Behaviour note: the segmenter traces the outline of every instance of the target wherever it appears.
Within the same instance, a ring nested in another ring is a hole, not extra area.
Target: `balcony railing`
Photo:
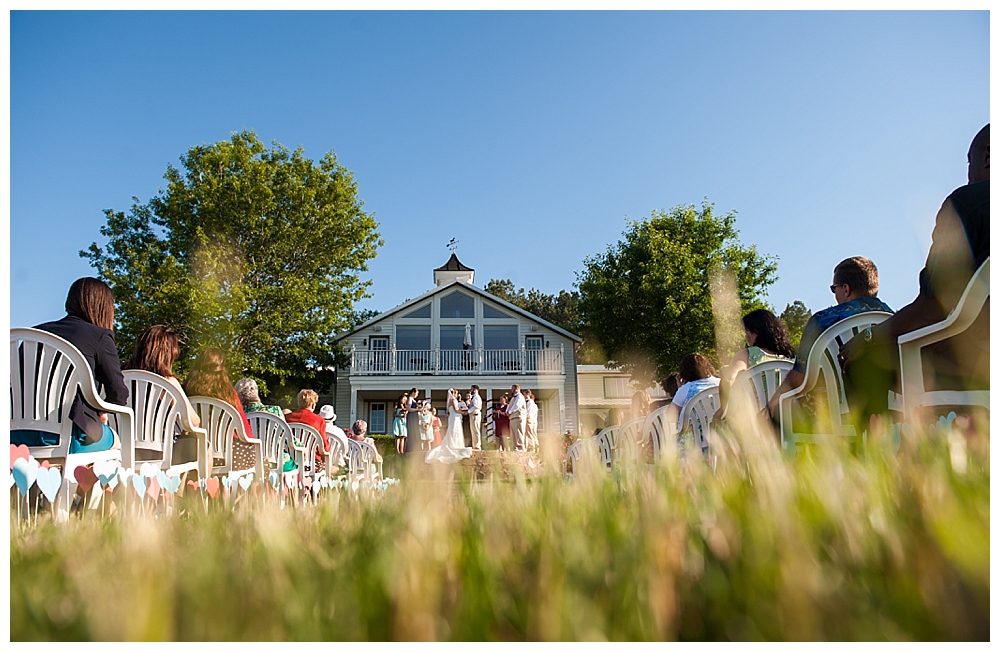
[[[563,347],[558,349],[515,349],[493,350],[480,349],[458,350],[398,350],[394,349],[373,351],[351,349],[351,374],[368,375],[441,375],[528,374],[564,374]]]

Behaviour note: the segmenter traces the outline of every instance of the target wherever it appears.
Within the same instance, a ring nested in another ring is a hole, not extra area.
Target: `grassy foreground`
[[[534,480],[472,482],[465,475],[416,467],[381,494],[331,489],[317,503],[297,507],[205,505],[196,495],[182,498],[175,505],[185,513],[102,518],[94,512],[59,525],[44,517],[32,528],[11,520],[11,640],[743,640],[989,640],[989,440],[939,432],[893,454],[876,442],[860,457],[833,445],[793,459],[747,436],[728,448],[713,471],[708,464],[672,460],[654,472],[579,477],[569,484],[556,473]]]

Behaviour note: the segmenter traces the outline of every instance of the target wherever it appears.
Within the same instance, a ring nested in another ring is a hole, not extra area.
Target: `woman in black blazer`
[[[114,318],[114,298],[111,288],[97,278],[84,277],[74,282],[69,291],[65,306],[68,315],[57,321],[45,323],[34,327],[64,338],[80,350],[93,372],[98,391],[104,389],[107,402],[118,405],[127,405],[128,391],[125,385],[113,334]],[[87,405],[78,393],[70,411],[70,417],[74,424],[69,453],[92,452],[111,449],[114,444],[114,433],[104,421],[106,417]],[[58,435],[45,431],[11,431],[11,443],[32,446],[49,446],[58,444]]]

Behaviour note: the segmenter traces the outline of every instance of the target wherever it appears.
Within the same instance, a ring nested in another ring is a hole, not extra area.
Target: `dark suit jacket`
[[[35,326],[35,328],[52,333],[70,342],[83,354],[93,372],[98,392],[103,388],[107,402],[118,405],[126,405],[128,401],[128,391],[124,382],[117,350],[112,331],[92,324],[81,318],[68,314],[64,319]],[[87,443],[93,443],[101,439],[103,432],[103,425],[99,413],[84,402],[78,393],[70,412],[70,417],[74,424],[86,434]]]

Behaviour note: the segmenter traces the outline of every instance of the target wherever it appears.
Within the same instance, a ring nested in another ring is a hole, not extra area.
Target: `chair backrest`
[[[843,377],[838,360],[840,347],[863,330],[876,325],[889,318],[892,314],[881,311],[870,311],[850,316],[832,325],[820,334],[809,351],[803,383],[802,395],[812,391],[821,375],[825,378],[830,416],[833,421],[834,432],[841,432],[843,428],[842,416],[850,410],[847,403]]]
[[[625,422],[619,428],[615,438],[614,455],[613,463],[617,466],[636,463],[638,460],[638,443],[640,439],[640,433],[646,420],[645,415]]]
[[[349,476],[352,480],[364,478],[369,471],[365,456],[367,448],[362,446],[361,443],[353,439],[348,439],[348,454]]]
[[[681,411],[680,417],[681,431],[691,431],[695,438],[695,444],[700,452],[708,448],[710,437],[710,424],[712,419],[719,407],[719,386],[704,389],[692,396],[685,404]]]
[[[341,459],[346,457],[348,453],[347,447],[342,439],[338,437],[328,433],[328,440],[330,448],[329,457],[331,464],[337,465]]]
[[[595,437],[595,438],[600,455],[604,470],[610,473],[613,469],[614,453],[619,426],[611,426],[601,430]]]
[[[306,424],[297,422],[288,423],[292,436],[292,440],[301,442],[300,448],[303,452],[302,473],[310,476],[315,474],[315,458],[318,449],[321,456],[325,456],[321,435],[315,428]]]
[[[183,392],[163,377],[152,372],[141,370],[124,370],[123,374],[126,387],[129,392],[129,404],[134,414],[134,448],[159,452],[162,458],[162,468],[166,471],[172,464],[172,443],[176,425],[184,432],[205,431],[191,424],[187,408],[188,402]]]
[[[32,455],[39,459],[57,458],[65,459],[68,454],[73,426],[69,413],[78,391],[85,403],[100,411],[120,415],[119,432],[122,460],[128,467],[132,465],[133,416],[131,408],[107,403],[98,395],[92,371],[82,353],[68,341],[45,331],[29,328],[11,328],[10,333],[11,430],[31,430],[49,432],[60,435],[58,445],[46,447],[32,447]]]
[[[734,402],[747,401],[749,406],[760,412],[766,405],[793,366],[794,362],[787,360],[774,360],[758,364],[740,372],[733,381],[726,407],[722,415],[723,419],[730,413],[730,409]]]
[[[577,440],[567,448],[566,457],[566,466],[571,468],[573,471],[567,475],[574,475],[592,469],[599,454],[596,436]]]
[[[654,463],[666,453],[676,454],[676,421],[667,417],[667,412],[670,407],[669,404],[656,410],[646,417],[641,427],[642,442],[652,446],[652,454]]]
[[[293,449],[292,431],[289,424],[282,418],[269,413],[259,412],[251,412],[246,415],[254,437],[261,441],[263,461],[267,466],[280,470],[283,465],[283,451]]]
[[[195,410],[199,415],[202,426],[206,431],[213,458],[210,471],[214,474],[233,472],[233,447],[232,443],[235,432],[241,440],[245,440],[241,415],[230,403],[215,398],[202,396],[190,396],[189,400]],[[222,460],[222,465],[218,464],[215,460]]]

